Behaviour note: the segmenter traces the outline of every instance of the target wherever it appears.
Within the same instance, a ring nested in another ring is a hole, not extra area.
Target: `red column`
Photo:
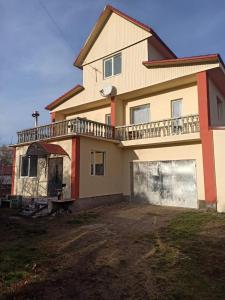
[[[51,116],[51,122],[55,122],[55,112],[51,112],[50,114]]]
[[[111,98],[111,126],[116,126],[116,103],[115,98],[113,95]]]
[[[206,202],[210,204],[215,203],[217,199],[216,182],[215,170],[214,153],[213,132],[209,128],[209,120],[210,116],[209,103],[208,80],[206,71],[197,74],[198,99],[199,112],[200,126],[200,134],[202,145],[203,166],[204,172],[205,197]]]
[[[16,168],[16,148],[13,148],[13,156],[12,171],[11,186],[11,195],[14,195],[15,191],[14,193],[15,184]]]
[[[74,199],[78,199],[79,197],[79,192],[80,174],[80,137],[73,137],[72,140],[72,148],[71,167],[71,198]]]

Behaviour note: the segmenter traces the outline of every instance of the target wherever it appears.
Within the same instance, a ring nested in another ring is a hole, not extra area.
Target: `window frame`
[[[22,175],[22,168],[23,158],[27,156],[25,155],[21,155],[20,158],[20,171],[19,175],[20,173],[20,178],[28,178],[26,177],[33,178],[37,178],[38,172],[38,156],[36,162],[37,163],[36,170],[36,176],[30,176],[30,172],[31,160],[31,156],[28,156],[28,160],[27,175]]]
[[[105,176],[106,174],[106,151],[102,150],[91,150],[90,155],[90,176]],[[97,153],[103,153],[103,174],[96,174],[96,169],[95,167],[96,163],[95,154]],[[92,172],[92,152],[93,154],[93,175]]]
[[[117,53],[111,56],[104,59],[103,60],[103,78],[104,80],[110,78],[114,76],[117,76],[121,74],[122,72],[122,53],[120,52],[118,53]],[[120,56],[121,58],[121,69],[120,73],[114,74],[114,59],[116,56]],[[111,60],[112,62],[112,75],[108,76],[105,76],[105,63],[108,61]]]
[[[135,125],[139,124],[150,123],[151,121],[151,114],[150,107],[151,107],[150,103],[146,103],[146,104],[137,105],[137,106],[130,107],[130,125]],[[133,112],[136,109],[141,107],[148,107],[149,113],[149,117],[148,115],[149,119],[148,122],[136,123],[136,124],[134,123]]]
[[[105,124],[107,125],[111,125],[111,113],[107,114],[105,114]],[[108,124],[107,119],[108,118],[110,118],[110,122]]]
[[[171,100],[171,118],[174,119],[173,114],[173,104],[174,102],[178,102],[178,100],[181,104],[181,112],[180,117],[177,118],[181,118],[182,116],[182,110],[183,98],[177,98],[179,99],[175,99]]]

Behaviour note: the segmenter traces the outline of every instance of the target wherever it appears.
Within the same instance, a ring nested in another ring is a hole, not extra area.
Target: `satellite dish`
[[[104,87],[102,87],[104,88],[100,90],[100,94],[104,97],[106,97],[110,96],[113,90],[113,86],[112,85],[108,85]]]

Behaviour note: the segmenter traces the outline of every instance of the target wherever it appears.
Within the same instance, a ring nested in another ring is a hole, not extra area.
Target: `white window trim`
[[[138,124],[134,124],[133,115],[133,110],[137,109],[137,108],[146,106],[147,107],[148,105],[149,113],[149,121],[146,123],[150,123],[148,122],[151,122],[151,114],[150,107],[151,107],[150,103],[144,103],[146,104],[135,105],[137,106],[130,107],[130,125],[138,125]],[[139,124],[143,124],[145,123],[147,122],[141,123]]]
[[[102,150],[91,150],[90,155],[90,175],[93,176],[102,177],[106,175],[106,151]],[[103,163],[104,169],[104,174],[102,175],[96,175],[95,172],[95,154],[96,152],[100,152],[104,153],[104,165]],[[91,160],[91,156],[92,152],[94,153],[94,157],[93,168],[93,174],[91,174],[91,164],[92,164]]]
[[[118,53],[117,53],[111,56],[104,59],[103,62],[103,78],[104,80],[112,77],[120,75],[122,72],[122,53],[120,52]],[[117,74],[114,74],[114,57],[117,56],[120,55],[121,57],[121,72]],[[111,76],[107,76],[106,78],[105,73],[105,62],[110,61],[108,60],[112,60],[112,74]]]
[[[172,99],[171,102],[171,118],[173,118],[173,102],[180,101],[181,103],[181,116],[179,117],[182,117],[182,110],[183,102],[183,98],[180,98],[176,99]]]
[[[28,175],[24,176],[21,175],[22,171],[22,158],[26,156],[27,155],[21,155],[20,158],[20,178],[32,178],[30,179],[35,178],[37,178],[37,176],[30,176],[30,155],[28,158]]]

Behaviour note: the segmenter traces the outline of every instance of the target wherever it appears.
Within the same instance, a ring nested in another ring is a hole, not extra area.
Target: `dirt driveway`
[[[0,211],[0,232],[1,236],[0,247],[0,284],[3,299],[83,299],[185,299],[225,299],[225,216],[214,213],[209,213],[190,210],[142,205],[133,205],[124,203],[95,209],[85,212],[68,216],[37,219],[25,219],[9,211]]]

